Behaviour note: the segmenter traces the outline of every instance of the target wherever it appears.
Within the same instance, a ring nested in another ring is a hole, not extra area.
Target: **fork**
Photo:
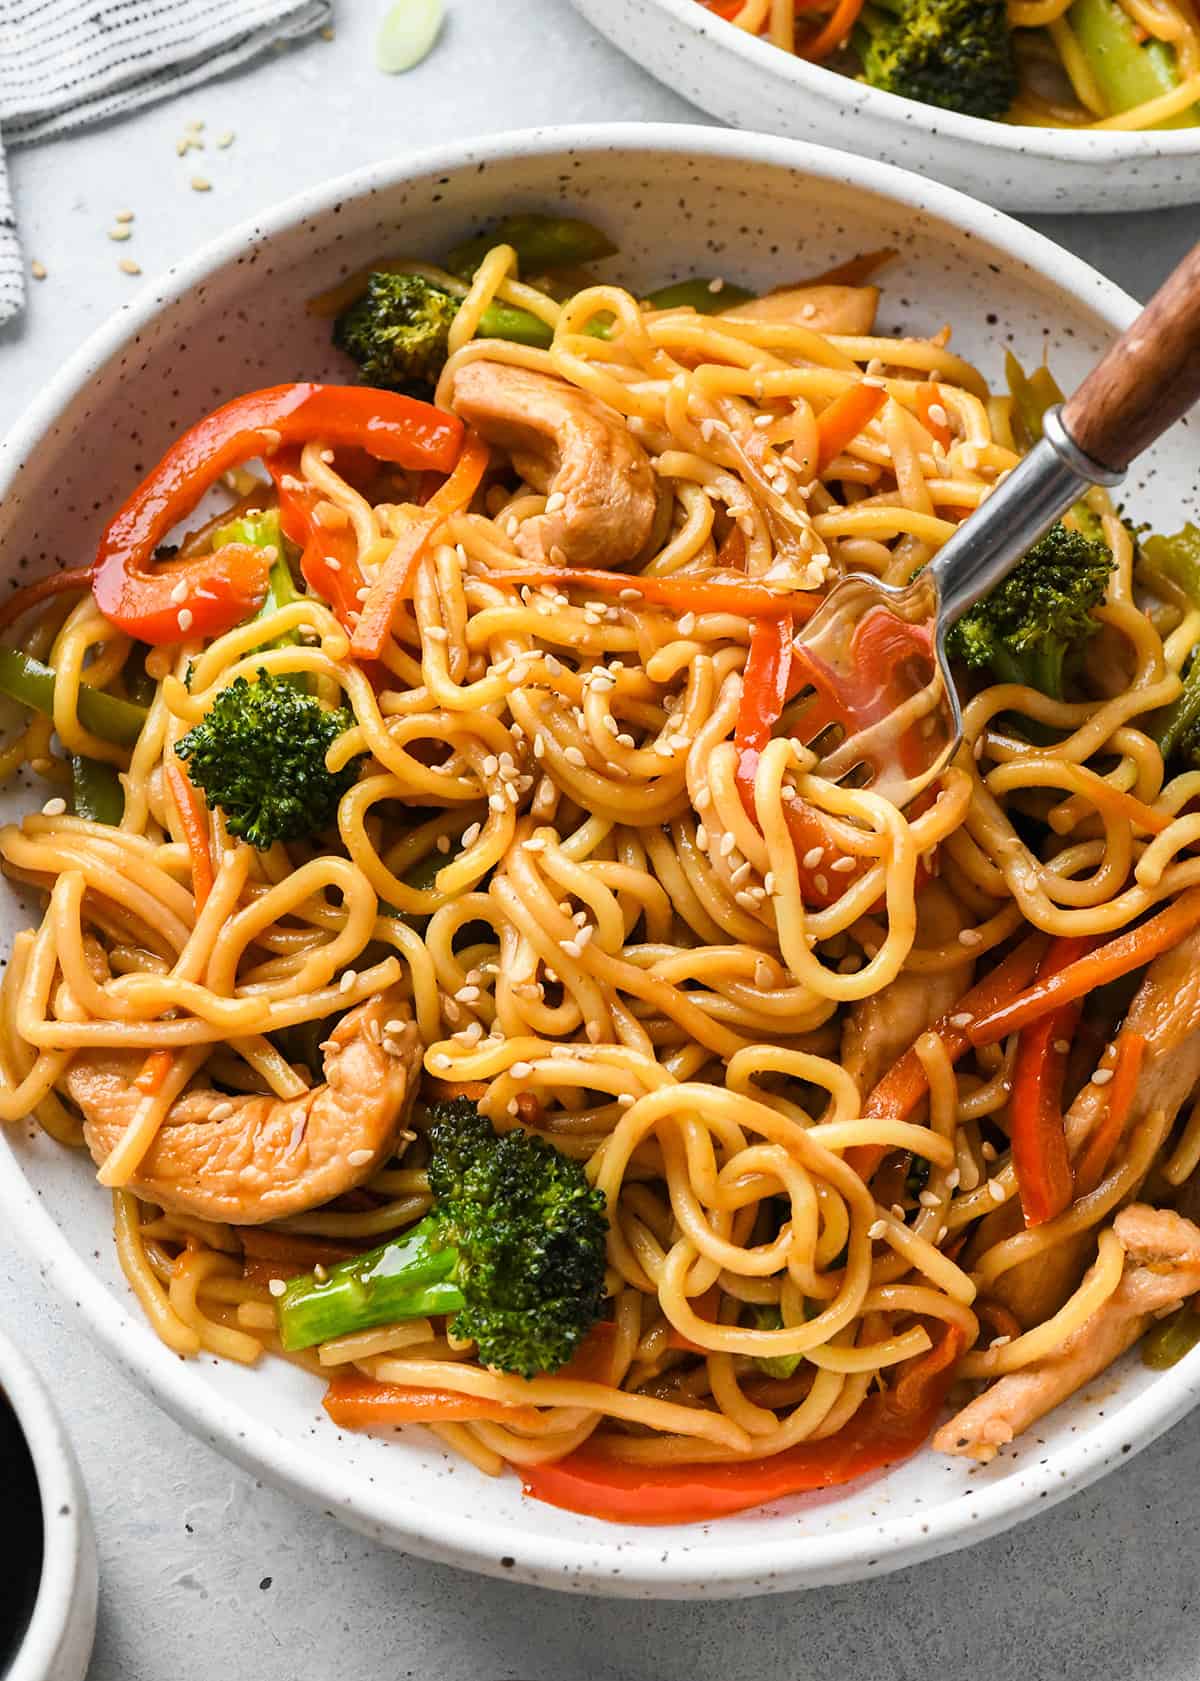
[[[889,586],[868,575],[851,574],[838,583],[798,637],[793,654],[812,693],[794,732],[816,755],[815,771],[829,780],[870,787],[905,806],[943,771],[961,744],[964,722],[946,654],[946,634],[961,616],[1015,568],[1034,543],[1091,487],[1119,485],[1132,461],[1200,399],[1200,247],[1198,243],[1068,400],[1044,413],[1042,438],[951,537],[927,567],[906,587]]]

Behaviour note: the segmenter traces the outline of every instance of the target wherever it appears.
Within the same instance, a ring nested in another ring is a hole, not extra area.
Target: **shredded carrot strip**
[[[0,632],[5,629],[41,602],[61,593],[90,591],[91,585],[91,572],[89,568],[77,568],[51,574],[16,591],[0,607]]]
[[[478,434],[469,430],[454,470],[422,508],[413,510],[407,529],[398,537],[367,596],[352,635],[351,650],[357,660],[377,660],[382,657],[397,611],[412,592],[418,564],[435,529],[447,518],[469,505],[490,463],[490,447]]]
[[[145,1095],[153,1095],[160,1090],[171,1068],[174,1054],[168,1050],[155,1050],[148,1054],[140,1071],[133,1081],[136,1088]]]
[[[861,381],[848,389],[822,410],[816,420],[819,442],[818,473],[823,473],[837,456],[842,453],[880,411],[887,399],[884,388]]]
[[[840,47],[849,35],[863,8],[865,0],[838,0],[834,10],[823,29],[806,40],[797,41],[797,55],[819,63]]]
[[[197,912],[203,907],[213,887],[214,875],[208,823],[202,799],[181,767],[172,756],[167,764],[166,779],[177,809],[191,861],[194,899]]]
[[[1102,777],[1084,767],[1078,767],[1087,781],[1087,787],[1082,797],[1115,817],[1123,817],[1133,824],[1155,834],[1163,832],[1176,819],[1171,813],[1158,810],[1125,791],[1115,788]]]
[[[1124,1133],[1135,1095],[1147,1044],[1145,1035],[1124,1029],[1118,1036],[1105,1114],[1089,1139],[1075,1169],[1075,1194],[1077,1199],[1088,1194],[1100,1183]]]
[[[922,424],[937,444],[944,449],[949,448],[953,436],[947,421],[935,419],[930,412],[933,407],[940,407],[945,410],[941,391],[937,383],[927,382],[919,386],[915,402],[916,413]]]
[[[1055,974],[1035,983],[1017,997],[977,1018],[966,1031],[971,1043],[976,1046],[994,1043],[1059,1006],[1079,998],[1143,966],[1174,945],[1200,924],[1200,887],[1190,889],[1166,909]]]
[[[568,567],[534,566],[501,570],[483,566],[478,573],[488,581],[517,590],[523,585],[537,586],[551,584],[561,588],[576,586],[600,594],[618,594],[631,589],[650,602],[680,611],[736,613],[751,617],[791,615],[803,623],[814,614],[824,597],[814,592],[776,590],[747,580],[744,576],[714,574],[661,577]]]
[[[930,1029],[940,1037],[951,1063],[958,1061],[970,1046],[969,1029],[956,1023],[957,1017],[994,1009],[1025,985],[1036,972],[1047,945],[1046,936],[1035,933],[1014,949],[1001,963],[966,993],[947,1014],[938,1019]],[[862,1113],[867,1118],[906,1119],[928,1093],[928,1078],[914,1047],[907,1050],[878,1083],[865,1102]],[[863,1145],[848,1150],[846,1160],[863,1179],[869,1182],[888,1150],[884,1145]]]
[[[343,1428],[367,1428],[419,1423],[466,1422],[481,1420],[505,1421],[526,1428],[536,1427],[541,1418],[535,1408],[512,1405],[456,1392],[377,1382],[360,1374],[350,1373],[337,1376],[330,1384],[323,1403],[332,1420]]]

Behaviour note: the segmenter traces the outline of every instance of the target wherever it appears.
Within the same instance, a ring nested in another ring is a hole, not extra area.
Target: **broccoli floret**
[[[433,1314],[452,1314],[451,1334],[477,1343],[481,1363],[528,1378],[564,1366],[601,1313],[604,1293],[606,1216],[604,1194],[589,1187],[583,1165],[518,1129],[498,1136],[469,1100],[459,1099],[431,1107],[429,1182],[435,1199],[431,1212],[404,1237],[329,1269],[323,1282],[310,1275],[290,1281],[277,1306],[283,1346],[296,1350],[365,1328]]]
[[[361,759],[357,758],[336,774],[327,771],[325,760],[331,743],[354,724],[348,709],[325,710],[316,699],[260,666],[255,684],[241,676],[219,693],[204,718],[176,743],[175,751],[187,764],[192,782],[203,791],[209,806],[221,808],[230,832],[263,851],[279,840],[294,840],[317,833],[332,824],[340,798],[356,780]]]
[[[1114,560],[1107,547],[1061,524],[1055,525],[1027,554],[1018,567],[958,621],[947,638],[948,653],[973,668],[988,668],[999,681],[1026,684],[1055,699],[1061,699],[1068,662],[1099,627],[1092,610],[1102,601]]]
[[[1017,76],[1015,56],[1005,0],[877,0],[865,10],[854,36],[865,80],[873,86],[916,101],[988,119],[1003,116],[1017,95]]]
[[[335,320],[333,342],[358,362],[363,382],[374,387],[427,393],[435,384],[447,357],[447,337],[462,300],[418,275],[377,271],[370,274],[365,294]]]

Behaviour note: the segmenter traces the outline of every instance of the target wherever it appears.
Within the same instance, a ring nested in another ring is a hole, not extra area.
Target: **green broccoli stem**
[[[119,746],[133,746],[146,722],[146,709],[94,688],[82,686],[78,690],[77,713],[80,721],[87,730],[101,739]],[[19,703],[48,716],[53,716],[56,675],[53,669],[17,649],[0,646],[0,691]]]
[[[1173,51],[1161,42],[1140,43],[1132,17],[1114,0],[1076,0],[1066,15],[1110,114],[1115,115],[1175,90],[1180,80]],[[1195,106],[1152,126],[1158,130],[1185,128],[1200,124],[1200,107]]]
[[[329,1268],[324,1280],[311,1273],[291,1280],[275,1304],[283,1348],[295,1352],[361,1330],[434,1314],[458,1313],[465,1304],[462,1293],[452,1279],[459,1261],[458,1248],[441,1240],[439,1220],[430,1215],[401,1238]]]
[[[72,755],[70,760],[72,773],[72,808],[75,816],[114,827],[119,826],[124,814],[124,791],[115,768],[109,764],[79,755]]]

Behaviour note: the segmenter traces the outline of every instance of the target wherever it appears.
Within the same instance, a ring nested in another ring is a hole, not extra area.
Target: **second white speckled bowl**
[[[0,581],[86,560],[108,515],[173,437],[216,404],[255,386],[346,372],[323,323],[305,312],[305,298],[385,253],[438,253],[504,211],[562,209],[600,222],[621,247],[602,271],[642,292],[690,273],[718,273],[760,288],[823,269],[861,250],[894,245],[900,254],[884,275],[881,330],[928,334],[952,322],[955,347],[998,382],[1006,347],[1033,361],[1048,347],[1060,379],[1070,387],[1136,312],[1133,302],[1093,270],[1007,217],[908,173],[795,142],[714,129],[630,125],[504,134],[387,162],[315,188],[228,234],[147,288],[66,364],[0,447]],[[420,1429],[378,1438],[339,1433],[321,1409],[322,1384],[304,1369],[269,1360],[252,1370],[206,1357],[183,1362],[156,1340],[121,1274],[112,1245],[111,1205],[87,1159],[59,1147],[32,1126],[0,1128],[0,1221],[35,1259],[114,1360],[181,1422],[233,1459],[374,1537],[428,1557],[519,1581],[608,1595],[715,1598],[854,1580],[962,1546],[1025,1519],[1107,1471],[1181,1417],[1200,1395],[1200,1350],[1166,1373],[1152,1374],[1131,1358],[984,1468],[923,1453],[882,1478],[704,1525],[626,1530],[523,1499],[517,1477],[485,1478]],[[1179,428],[1141,459],[1125,493],[1131,510],[1173,530],[1195,496],[1195,442]],[[8,889],[0,893],[0,949],[29,916]],[[6,793],[7,815],[42,803],[43,787]]]
[[[1026,128],[958,114],[902,98],[795,57],[739,29],[691,0],[572,0],[580,12],[603,34],[679,95],[733,126],[824,144],[908,168],[1003,208],[1028,212],[1122,212],[1200,202],[1200,128],[1141,133]]]

